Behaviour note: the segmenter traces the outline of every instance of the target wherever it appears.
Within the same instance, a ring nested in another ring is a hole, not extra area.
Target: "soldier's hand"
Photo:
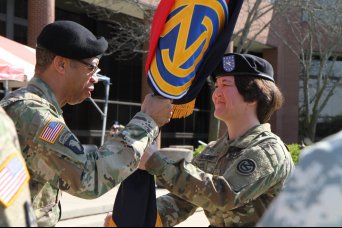
[[[141,111],[149,115],[156,123],[160,128],[162,126],[169,122],[172,116],[172,102],[170,99],[166,99],[159,96],[155,96],[151,94],[148,94],[145,98],[141,108]]]

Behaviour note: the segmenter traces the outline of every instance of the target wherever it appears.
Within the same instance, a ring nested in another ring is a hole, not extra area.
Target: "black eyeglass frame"
[[[90,70],[89,74],[93,74],[97,72],[98,71],[100,71],[100,68],[96,65],[91,64],[83,60],[74,60],[81,63],[88,67],[89,71]]]

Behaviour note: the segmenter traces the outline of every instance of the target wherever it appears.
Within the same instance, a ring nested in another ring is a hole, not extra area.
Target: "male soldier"
[[[128,123],[124,130],[107,140],[99,150],[93,153],[85,153],[80,142],[65,124],[61,108],[66,104],[76,104],[91,96],[94,86],[98,81],[97,76],[99,59],[108,47],[108,43],[103,37],[97,38],[86,28],[74,22],[68,21],[57,21],[46,26],[37,38],[35,77],[31,81],[27,88],[20,89],[10,94],[0,104],[14,121],[18,132],[20,144],[32,178],[30,183],[33,205],[39,226],[55,226],[61,217],[60,204],[61,189],[75,196],[90,199],[96,198],[107,192],[136,170],[144,150],[158,135],[159,127],[170,121],[172,106],[171,101],[148,95],[142,105],[141,111]]]
[[[285,189],[270,206],[258,226],[305,227],[342,227],[342,212],[341,208],[342,202],[342,130],[340,132],[314,145],[309,147],[303,151],[301,157],[292,177],[289,180]]]
[[[31,199],[28,185],[29,175],[23,158],[21,154],[17,134],[13,123],[0,106],[0,227],[17,226],[15,227],[32,226],[36,226],[35,217],[31,205]]]

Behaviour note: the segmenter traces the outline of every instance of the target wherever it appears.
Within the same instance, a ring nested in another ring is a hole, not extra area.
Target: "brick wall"
[[[55,19],[55,0],[28,0],[28,45],[33,48],[35,48],[36,44],[36,40],[38,35],[41,31],[44,26],[54,21]]]

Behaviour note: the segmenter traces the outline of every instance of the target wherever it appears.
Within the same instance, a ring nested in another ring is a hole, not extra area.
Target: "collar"
[[[41,92],[40,95],[40,96],[46,100],[51,104],[54,106],[58,113],[58,114],[62,115],[63,112],[57,101],[57,100],[52,90],[49,86],[49,85],[39,78],[37,77],[33,77],[30,81],[28,85],[28,87],[31,86],[35,87],[37,89]]]
[[[271,128],[270,124],[266,123],[265,124],[261,124],[254,127],[248,130],[245,134],[234,140],[230,141],[229,142],[230,146],[237,147],[242,149],[246,148],[261,134],[265,132],[271,132]]]

